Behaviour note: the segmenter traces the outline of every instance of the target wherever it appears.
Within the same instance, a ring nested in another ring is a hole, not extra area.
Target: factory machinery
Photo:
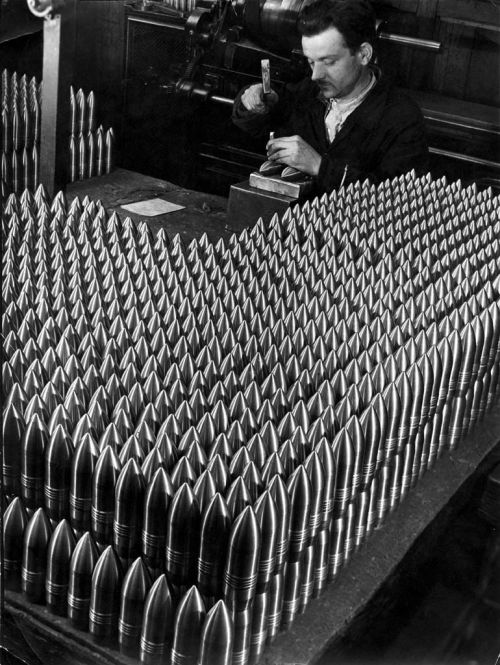
[[[221,0],[200,0],[194,8],[182,3],[128,3],[126,10],[126,33],[123,145],[123,166],[172,180],[186,186],[227,194],[227,185],[244,179],[264,161],[264,145],[231,126],[230,115],[235,96],[243,86],[261,80],[261,59],[269,59],[272,87],[279,92],[286,84],[300,80],[310,72],[300,47],[300,38],[295,27],[300,10],[308,0],[253,2],[225,2]],[[438,42],[399,37],[404,41],[435,50],[440,48]],[[379,21],[379,36],[394,39],[398,36],[382,32],[382,21]]]
[[[498,400],[500,363],[500,200],[489,190],[408,174],[376,186],[361,182],[289,210],[266,227],[261,221],[226,242],[210,243],[205,235],[185,246],[181,239],[106,213],[99,201],[68,199],[60,192],[50,201],[43,187],[6,199],[2,216],[3,392],[3,554],[7,603],[17,597],[40,604],[97,643],[110,645],[143,663],[214,665],[257,663],[270,643],[331,584],[374,530],[378,529],[440,457],[449,455]]]
[[[115,128],[118,150],[115,161],[121,167],[171,181],[180,186],[227,196],[231,185],[247,180],[265,159],[265,147],[235,128],[230,121],[231,104],[242,86],[261,80],[261,60],[269,59],[272,85],[277,91],[308,74],[308,67],[302,56],[296,26],[298,14],[307,0],[211,0],[158,2],[154,0],[100,0],[29,0],[28,7],[39,17],[53,6],[54,20],[43,20],[44,42],[52,45],[46,69],[46,84],[53,87],[47,116],[54,118],[47,129],[47,139],[55,142],[57,172],[62,171],[60,155],[66,150],[66,126],[71,110],[65,101],[66,87],[95,92],[104,126]],[[451,3],[446,0],[374,0],[378,23],[377,59],[384,72],[418,101],[424,113],[431,152],[431,168],[434,178],[446,174],[448,178],[498,187],[500,138],[499,99],[496,73],[498,60],[498,11],[489,0],[479,0],[475,3]],[[71,180],[64,172],[53,187],[49,175],[43,181],[52,194]],[[52,33],[58,10],[63,18],[61,35]],[[60,129],[55,139],[49,131],[52,126]],[[80,155],[79,141],[75,135],[76,153]],[[52,76],[60,67],[60,77]]]
[[[261,81],[261,59],[269,59],[272,85],[278,92],[287,84],[300,80],[310,72],[302,53],[296,24],[299,12],[308,0],[276,0],[229,2],[218,0],[199,0],[194,7],[176,0],[170,4],[154,2],[128,2],[125,12],[126,24],[122,142],[122,166],[167,179],[188,187],[227,195],[229,185],[245,180],[265,159],[264,145],[232,126],[230,116],[234,98],[242,86]],[[480,113],[489,110],[474,103],[470,113],[477,116],[474,121],[465,117],[469,111],[464,99],[455,100],[452,113],[442,111],[439,100],[412,89],[417,83],[423,91],[428,90],[440,66],[444,75],[450,45],[441,43],[439,26],[420,21],[407,12],[399,11],[388,3],[374,2],[378,18],[378,60],[383,69],[401,86],[410,90],[422,106],[426,117],[431,150],[433,172],[439,176],[445,173],[452,174],[452,179],[467,178],[477,181],[485,175],[498,178],[500,171],[498,157],[500,130],[496,110],[492,105],[484,120]],[[473,84],[457,80],[456,97]],[[483,58],[491,58],[491,68],[499,61],[485,49]],[[415,67],[418,62],[421,73],[409,76],[407,71]],[[470,70],[473,77],[475,60],[471,60]]]
[[[11,192],[19,194],[26,189],[35,190],[39,183],[40,157],[40,129],[42,106],[42,85],[33,76],[29,81],[26,75],[20,75],[16,72],[9,73],[5,68],[2,72],[0,95],[2,111],[2,132],[1,179],[3,197]],[[68,171],[69,183],[110,172],[113,166],[114,132],[111,127],[106,130],[96,123],[96,102],[94,92],[85,93],[80,87],[76,93],[71,85],[69,92],[71,120],[66,159],[69,165]]]

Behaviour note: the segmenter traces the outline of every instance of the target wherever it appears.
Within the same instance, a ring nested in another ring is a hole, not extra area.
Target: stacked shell
[[[2,194],[6,195],[12,192],[20,195],[26,189],[34,191],[39,184],[41,122],[43,87],[34,77],[28,80],[27,76],[3,69],[1,77],[1,87],[0,92],[2,119],[1,174]],[[102,125],[96,126],[96,103],[94,91],[85,94],[81,88],[75,93],[73,87],[70,87],[70,127],[68,139],[68,182],[108,173],[112,170],[114,162],[114,133],[112,127],[105,130]]]
[[[3,387],[5,399],[3,426],[4,549],[6,587],[65,616],[73,625],[145,663],[256,663],[269,643],[307,608],[440,457],[452,452],[498,398],[500,355],[500,225],[497,199],[491,191],[409,174],[377,186],[359,183],[292,209],[266,226],[261,221],[241,234],[212,244],[205,235],[185,246],[181,239],[106,213],[100,202],[67,200],[61,192],[50,202],[43,188],[7,198],[3,211]]]

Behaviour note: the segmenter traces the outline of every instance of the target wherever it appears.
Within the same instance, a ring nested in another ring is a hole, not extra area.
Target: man
[[[304,9],[299,16],[298,27],[302,37],[302,49],[311,69],[311,76],[297,85],[288,87],[279,95],[274,91],[263,96],[262,84],[252,85],[239,93],[233,109],[233,122],[242,129],[256,136],[264,136],[272,130],[277,138],[270,139],[266,146],[268,159],[293,167],[314,177],[316,184],[315,194],[328,192],[350,182],[369,178],[374,184],[413,169],[422,174],[428,169],[428,151],[422,114],[413,101],[391,85],[373,64],[375,36],[375,16],[369,0],[319,0]]]

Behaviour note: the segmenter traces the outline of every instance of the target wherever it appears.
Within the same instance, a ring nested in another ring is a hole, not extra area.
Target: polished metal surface
[[[498,397],[500,377],[500,281],[498,199],[489,191],[409,174],[377,186],[359,183],[308,202],[215,245],[205,236],[186,245],[179,236],[153,235],[146,224],[107,215],[99,201],[68,199],[61,193],[50,201],[43,187],[5,198],[2,213],[3,264],[2,268],[3,416],[4,573],[6,587],[66,618],[71,625],[145,663],[256,663],[280,630],[286,630],[367,543],[441,456],[455,452]],[[76,94],[74,122],[88,131],[95,124],[92,98]]]

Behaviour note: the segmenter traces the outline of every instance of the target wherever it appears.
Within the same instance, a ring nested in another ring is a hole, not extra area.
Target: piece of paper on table
[[[153,216],[173,212],[184,208],[185,207],[159,198],[154,198],[147,200],[121,205],[121,208],[140,215],[149,216]]]

